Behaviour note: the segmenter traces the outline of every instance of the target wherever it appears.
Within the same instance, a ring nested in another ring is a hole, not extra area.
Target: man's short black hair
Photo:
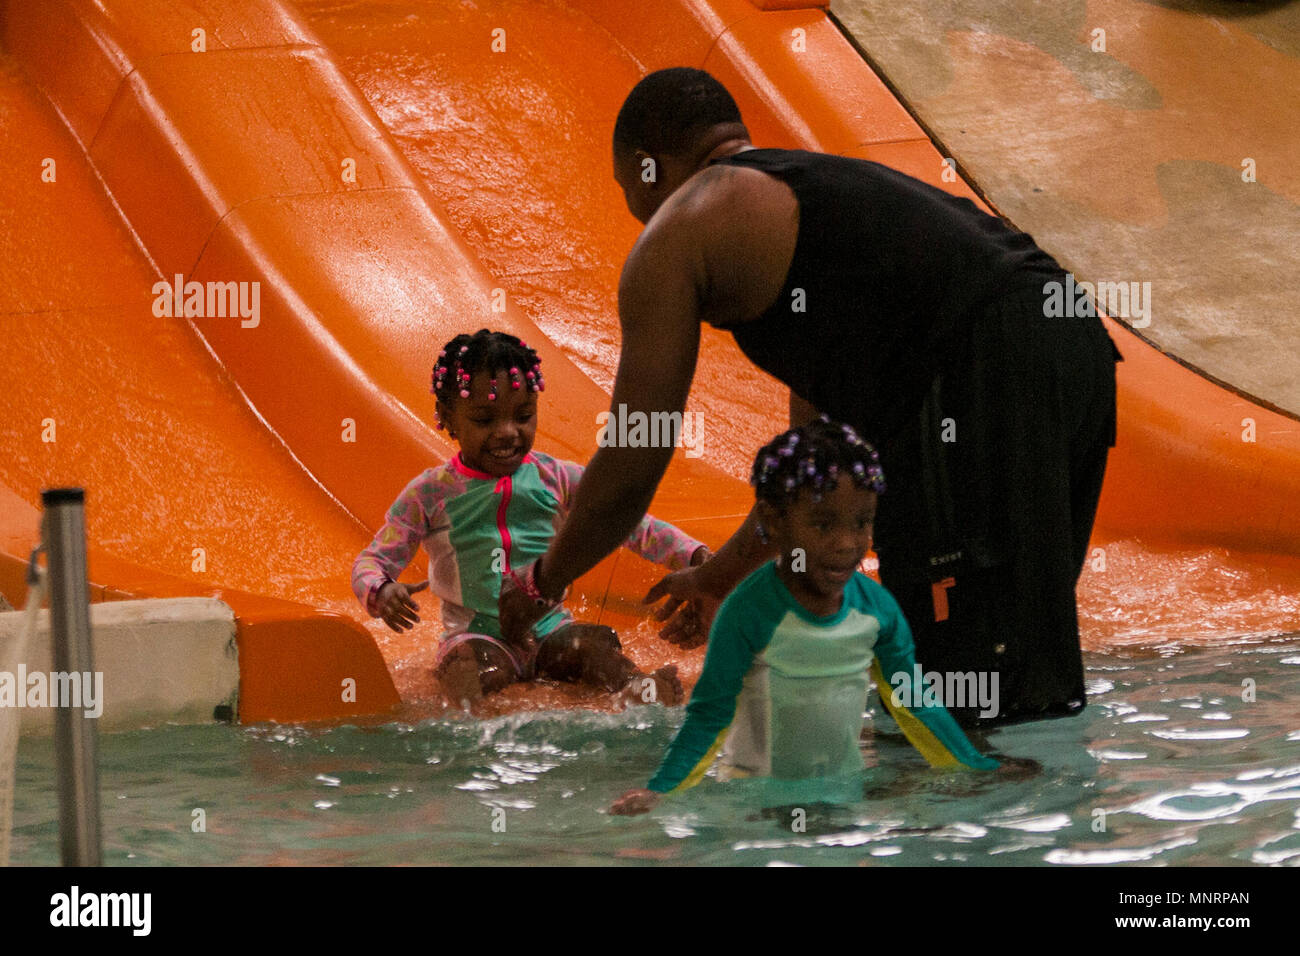
[[[640,149],[652,155],[681,155],[689,151],[703,131],[720,124],[742,122],[740,112],[733,98],[721,83],[705,71],[687,67],[675,67],[652,72],[640,80],[627,96],[619,112],[614,129],[615,152],[627,153]]]

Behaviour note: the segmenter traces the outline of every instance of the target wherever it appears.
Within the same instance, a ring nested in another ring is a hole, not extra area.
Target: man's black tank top
[[[945,345],[961,332],[980,309],[1017,281],[1044,281],[1043,276],[1060,275],[1061,267],[1026,235],[983,212],[974,204],[874,162],[804,151],[750,149],[713,162],[758,169],[787,183],[800,205],[797,244],[784,286],[771,308],[753,320],[725,326],[751,361],[788,385],[797,394],[833,418],[850,423],[876,444],[888,442],[901,426],[916,415],[942,361]]]

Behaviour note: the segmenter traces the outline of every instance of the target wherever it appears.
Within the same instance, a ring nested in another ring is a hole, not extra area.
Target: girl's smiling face
[[[779,550],[779,574],[792,594],[812,613],[822,615],[834,613],[840,608],[844,587],[871,546],[877,495],[869,489],[858,487],[849,477],[842,477],[833,489],[823,494],[820,501],[814,501],[812,492],[806,488],[800,490],[796,499],[781,511],[767,501],[759,501],[759,517]],[[797,549],[802,551],[802,561],[798,560]]]
[[[508,371],[502,370],[496,374],[496,400],[489,398],[492,378],[488,372],[478,372],[471,380],[468,398],[456,396],[452,405],[440,400],[437,409],[448,432],[460,445],[462,462],[468,467],[497,477],[512,476],[534,444],[537,420],[537,394],[524,387],[513,389]]]

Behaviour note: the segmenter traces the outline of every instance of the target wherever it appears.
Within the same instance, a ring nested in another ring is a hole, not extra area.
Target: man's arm
[[[755,509],[751,510],[744,523],[706,564],[698,573],[705,589],[721,598],[752,572],[775,555],[774,548],[760,540],[757,533],[758,521]],[[791,391],[789,399],[789,420],[791,429],[806,424],[816,418],[819,413],[815,407]]]
[[[623,546],[651,562],[676,570],[701,565],[710,553],[706,545],[670,523],[655,518],[647,513],[639,521],[629,536],[623,542]],[[580,483],[584,470],[583,466],[573,462],[552,458],[556,488],[560,496],[564,517],[566,521],[572,507],[573,495]]]
[[[644,603],[655,603],[666,595],[671,598],[655,615],[659,621],[669,621],[660,633],[661,639],[691,647],[698,642],[701,626],[707,632],[716,605],[751,573],[775,555],[775,547],[762,541],[757,534],[758,522],[756,510],[752,508],[744,523],[710,559],[699,567],[673,573],[658,581],[644,599]],[[807,424],[820,414],[815,407],[791,391],[789,401],[789,421],[792,428]],[[694,605],[691,613],[677,613],[687,601]]]
[[[755,509],[751,509],[750,513],[742,526],[724,545],[709,563],[711,571],[704,574],[711,588],[726,593],[766,561],[775,555],[774,549],[760,540],[757,534],[758,521]],[[798,396],[792,390],[789,400],[789,420],[791,428],[799,427],[815,419],[819,413],[815,407]]]
[[[612,398],[612,408],[628,415],[683,412],[695,370],[700,339],[699,270],[689,249],[693,230],[684,224],[671,232],[662,228],[643,236],[629,257],[620,282],[619,297],[622,346]],[[601,447],[586,468],[574,496],[571,514],[552,543],[538,568],[537,585],[544,596],[558,598],[566,586],[621,545],[646,512],[672,456],[673,447]]]
[[[816,407],[791,391],[789,398],[789,416],[790,428],[797,428],[812,422],[820,414]]]

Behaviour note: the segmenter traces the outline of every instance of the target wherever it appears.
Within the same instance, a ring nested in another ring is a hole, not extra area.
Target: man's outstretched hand
[[[685,648],[696,647],[705,642],[714,617],[725,595],[718,595],[706,569],[709,555],[702,547],[692,558],[692,567],[668,574],[652,587],[643,600],[643,604],[652,604],[666,597],[668,601],[654,613],[656,620],[667,622],[659,633],[661,639]]]

